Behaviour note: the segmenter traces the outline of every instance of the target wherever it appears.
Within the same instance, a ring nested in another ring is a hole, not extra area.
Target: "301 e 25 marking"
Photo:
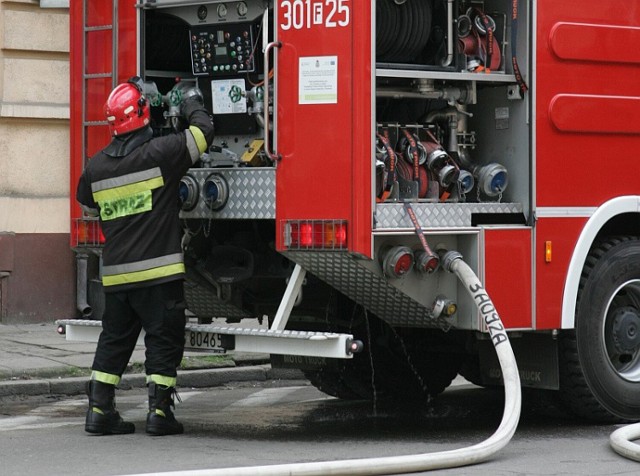
[[[349,0],[284,0],[279,3],[282,10],[282,22],[280,26],[280,30],[301,29],[309,29],[315,26],[319,26],[327,28],[345,27],[349,25],[350,19],[350,15]]]

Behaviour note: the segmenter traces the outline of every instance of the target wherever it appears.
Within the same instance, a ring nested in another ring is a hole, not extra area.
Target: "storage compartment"
[[[521,93],[525,86],[510,60],[515,56],[519,64],[527,66],[529,48],[526,41],[528,10],[521,7],[517,14],[520,31],[515,49],[512,43],[512,2],[501,0],[447,2],[435,0],[432,4],[434,12],[451,7],[448,19],[453,18],[451,25],[439,23],[448,15],[433,15],[432,36],[438,31],[445,32],[445,40],[441,41],[441,50],[447,43],[447,35],[453,35],[455,50],[451,64],[445,67],[436,55],[430,59],[422,55],[415,56],[411,64],[399,62],[376,63],[376,112],[375,149],[376,202],[384,203],[406,200],[423,203],[519,203],[525,215],[515,222],[525,222],[529,219],[532,165],[530,159],[529,98]],[[406,15],[413,7],[407,2],[400,5],[386,1],[377,3],[379,9],[388,2],[404,12],[387,21],[403,26]],[[505,217],[505,223],[514,223],[513,216]]]
[[[215,116],[216,139],[213,146],[199,165],[210,167],[246,165],[272,165],[261,151],[250,150],[263,135],[263,119],[264,73],[262,64],[263,10],[260,2],[232,2],[224,4],[206,4],[143,9],[141,19],[144,31],[141,62],[141,74],[151,89],[153,127],[158,135],[179,127],[179,113],[177,108],[182,90],[180,84],[199,87],[203,95],[205,107]],[[242,157],[251,154],[247,161]]]

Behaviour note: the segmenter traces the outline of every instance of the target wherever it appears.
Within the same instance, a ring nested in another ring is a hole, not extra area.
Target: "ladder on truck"
[[[106,128],[108,124],[106,120],[91,120],[89,99],[90,95],[94,95],[108,84],[111,91],[118,83],[118,1],[104,2],[99,5],[106,10],[111,12],[111,23],[90,24],[89,4],[97,0],[83,0],[81,17],[82,37],[80,71],[82,77],[80,96],[80,165],[72,163],[71,177],[73,188],[90,157],[89,145],[91,141],[91,133],[99,128]],[[87,269],[90,254],[100,255],[100,229],[97,217],[88,217],[83,210],[78,216],[72,209],[72,246],[75,252],[76,266],[77,307],[85,318],[89,317],[92,311],[87,302]],[[89,57],[90,45],[106,44],[106,39],[111,45],[110,71],[107,64],[91,64]],[[71,74],[78,74],[74,70]]]
[[[363,348],[362,342],[354,339],[350,334],[285,330],[291,311],[299,294],[306,272],[300,265],[296,265],[288,284],[272,324],[268,329],[260,329],[187,323],[185,329],[185,350],[190,350],[217,353],[224,353],[228,351],[235,351],[316,357],[349,359]],[[100,320],[67,319],[56,321],[58,332],[65,335],[68,341],[80,341],[97,342],[102,326]],[[138,344],[143,344],[144,330],[138,340]]]
[[[82,120],[82,143],[83,165],[89,160],[88,146],[89,138],[89,127],[101,126],[104,127],[108,126],[106,119],[90,121],[89,116],[88,94],[91,89],[89,85],[93,83],[111,79],[111,90],[117,86],[118,76],[118,4],[117,0],[112,0],[111,5],[111,24],[93,25],[89,25],[88,4],[90,0],[83,0],[83,16],[82,20],[83,24],[82,51],[82,89],[81,98]],[[110,32],[111,38],[111,71],[89,71],[88,46],[93,38],[94,43],[98,41],[102,32]]]

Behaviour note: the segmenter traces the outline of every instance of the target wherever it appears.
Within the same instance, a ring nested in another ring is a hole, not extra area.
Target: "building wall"
[[[25,323],[50,322],[55,319],[73,317],[75,313],[75,262],[69,243],[69,13],[64,1],[15,0],[0,0],[0,323]],[[51,5],[58,8],[43,8]]]

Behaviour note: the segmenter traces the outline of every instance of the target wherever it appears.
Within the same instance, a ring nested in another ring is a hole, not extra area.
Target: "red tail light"
[[[300,247],[309,248],[313,246],[314,240],[313,236],[314,232],[314,225],[309,223],[300,223],[298,226],[299,233],[298,242]]]
[[[285,224],[284,231],[284,243],[287,248],[293,250],[297,249],[336,250],[340,250],[347,249],[347,225],[346,221],[336,220],[311,220],[305,221],[302,220],[298,221],[290,221]]]
[[[72,228],[71,245],[74,247],[98,247],[103,245],[105,241],[105,238],[103,234],[98,219],[93,219],[81,218],[73,221]]]

